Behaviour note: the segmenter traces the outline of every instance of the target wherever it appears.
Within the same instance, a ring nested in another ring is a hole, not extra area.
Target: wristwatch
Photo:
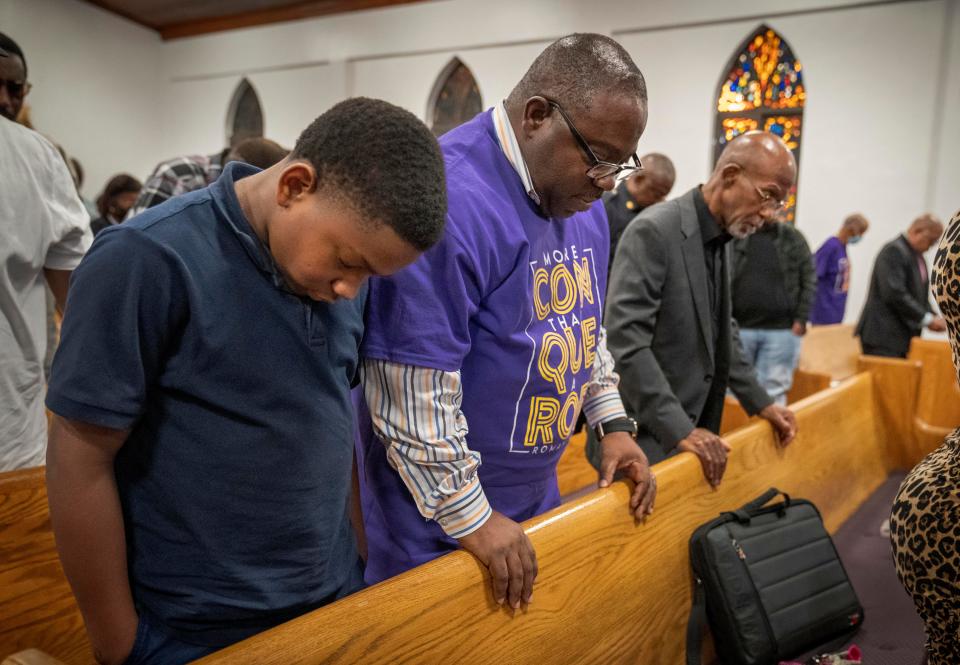
[[[615,432],[627,432],[635,440],[637,439],[638,429],[638,424],[633,418],[627,417],[622,417],[597,424],[594,429],[598,441],[601,441],[608,434]]]

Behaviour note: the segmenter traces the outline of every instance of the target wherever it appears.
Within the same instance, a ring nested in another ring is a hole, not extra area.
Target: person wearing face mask
[[[944,228],[940,220],[932,214],[924,214],[914,220],[907,231],[886,244],[876,256],[867,297],[855,334],[860,337],[863,354],[906,358],[912,337],[920,336],[924,327],[936,332],[945,331],[945,319],[934,314],[929,298],[929,274],[924,255],[939,240]]]
[[[815,325],[839,324],[843,322],[850,279],[850,265],[846,246],[856,244],[861,241],[869,226],[867,219],[861,214],[857,213],[849,216],[845,219],[838,234],[826,240],[816,251],[814,259],[817,284],[813,304],[810,311],[810,322]]]
[[[95,235],[107,227],[122,223],[130,209],[135,203],[142,187],[140,181],[128,174],[118,174],[110,179],[97,200],[96,205],[99,217],[91,221],[91,229]]]
[[[796,417],[785,407],[776,404],[759,383],[753,367],[745,360],[731,309],[727,241],[749,237],[767,220],[775,218],[796,178],[796,160],[781,139],[769,133],[749,132],[728,143],[708,181],[677,198],[647,209],[631,222],[623,235],[614,261],[606,311],[608,344],[620,376],[620,392],[627,411],[639,424],[638,441],[652,464],[679,452],[692,452],[700,459],[707,482],[716,487],[721,481],[730,447],[718,434],[728,385],[748,413],[757,414],[771,422],[783,445],[790,444],[796,433]],[[588,453],[594,453],[595,441],[588,439]]]

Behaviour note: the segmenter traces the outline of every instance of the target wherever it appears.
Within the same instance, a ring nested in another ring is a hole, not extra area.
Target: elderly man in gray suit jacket
[[[626,409],[638,422],[638,441],[652,464],[680,451],[695,453],[701,461],[706,479],[715,487],[721,482],[730,446],[718,435],[725,393],[729,386],[749,414],[757,414],[771,422],[784,446],[796,436],[796,421],[791,411],[775,404],[759,384],[752,366],[743,358],[736,324],[732,319],[726,241],[749,236],[782,207],[797,174],[794,156],[780,139],[769,133],[751,132],[732,141],[722,154],[708,182],[675,199],[644,210],[625,230],[613,264],[605,320],[609,345],[621,378],[620,389]]]

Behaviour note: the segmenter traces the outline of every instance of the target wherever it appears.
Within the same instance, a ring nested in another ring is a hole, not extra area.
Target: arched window
[[[428,116],[431,120],[431,129],[435,135],[439,136],[471,119],[483,110],[482,99],[477,82],[468,67],[455,57],[447,65],[438,78],[430,97],[428,108]]]
[[[717,110],[714,155],[714,163],[727,143],[740,134],[757,129],[771,132],[781,137],[793,152],[799,165],[802,130],[802,117],[806,96],[801,64],[786,41],[767,25],[761,25],[738,49],[726,69],[717,94]],[[789,194],[786,214],[788,221],[794,222],[796,207],[796,185]]]
[[[226,132],[227,145],[233,145],[247,138],[262,137],[264,124],[261,104],[255,90],[245,77],[239,84],[235,91],[227,113]]]

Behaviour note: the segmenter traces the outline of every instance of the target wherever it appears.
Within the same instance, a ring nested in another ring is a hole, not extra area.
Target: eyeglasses
[[[626,177],[632,173],[643,168],[636,153],[632,153],[629,159],[633,159],[633,164],[628,163],[620,164],[600,160],[577,129],[572,121],[562,108],[557,102],[547,99],[548,103],[558,111],[570,130],[574,138],[591,163],[590,167],[586,172],[586,177],[596,180],[614,176],[619,180]]]
[[[754,188],[758,194],[761,200],[761,208],[766,208],[772,211],[776,211],[784,209],[787,204],[787,200],[777,199],[774,195],[764,191],[759,187],[755,183],[741,168],[741,174]]]
[[[0,88],[5,88],[9,97],[18,98],[24,96],[29,92],[32,86],[29,82],[23,81],[13,81],[0,79]]]

